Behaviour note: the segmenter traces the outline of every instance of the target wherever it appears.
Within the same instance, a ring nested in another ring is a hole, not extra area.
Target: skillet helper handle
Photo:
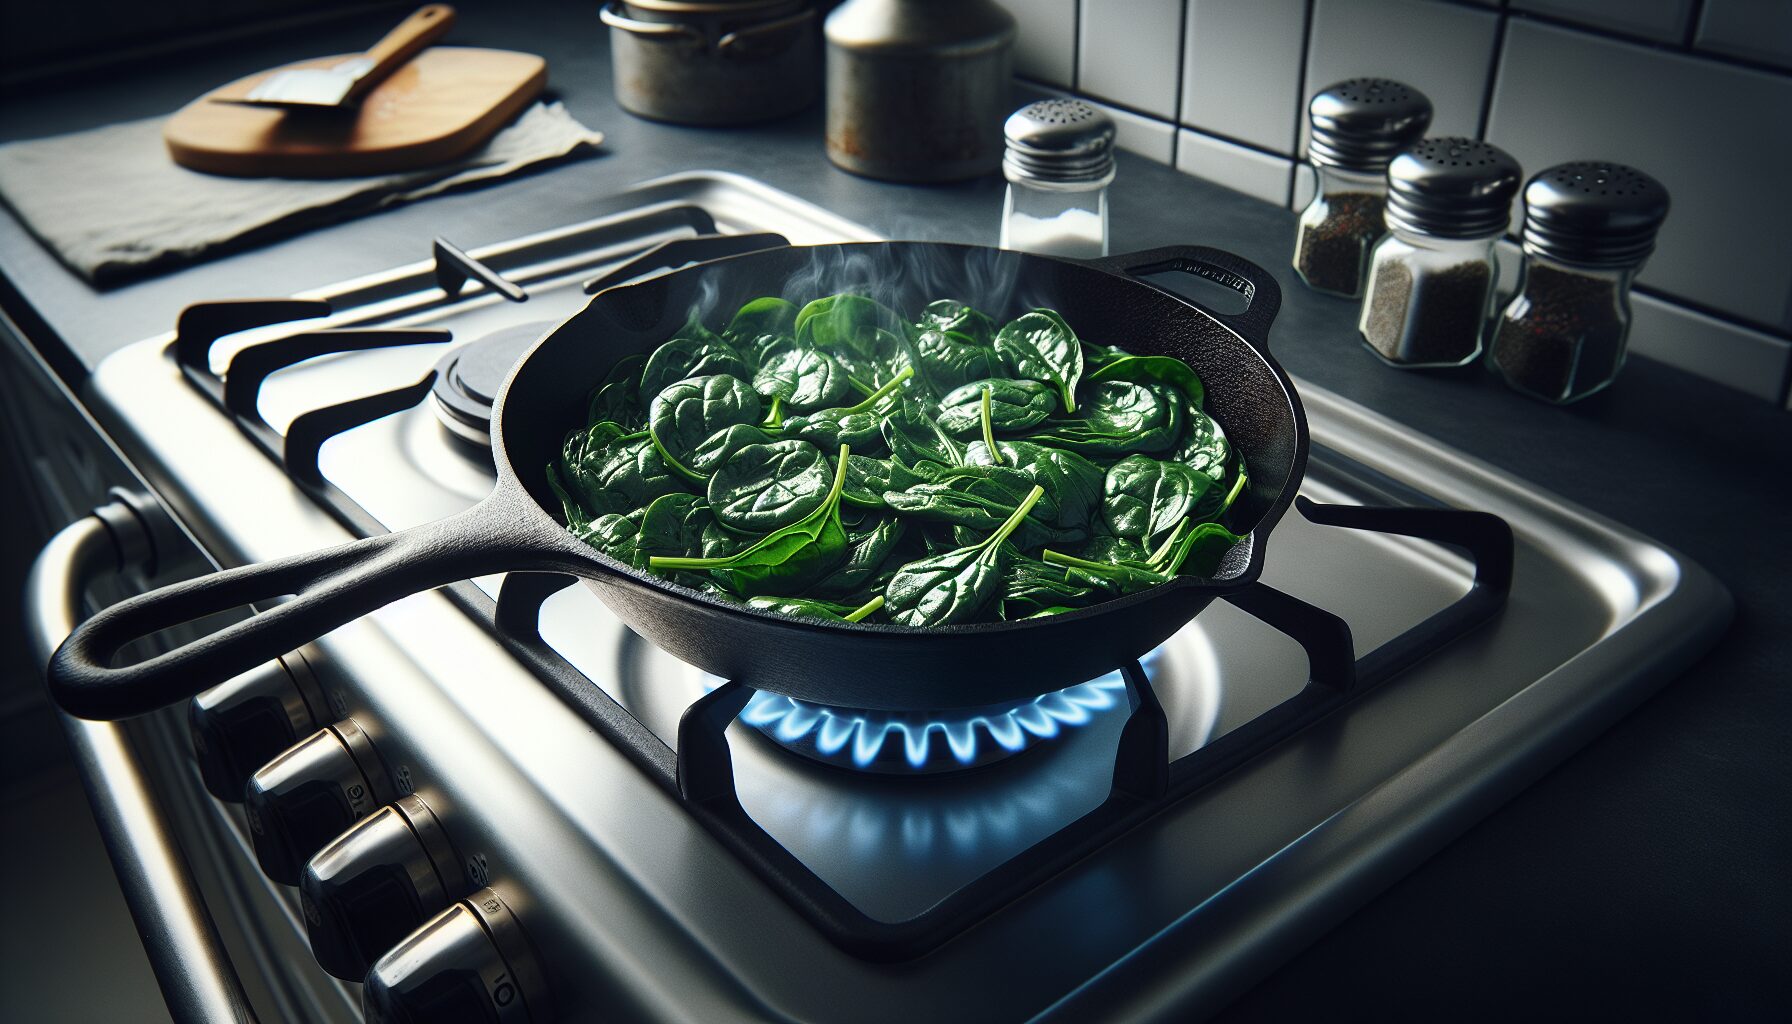
[[[1192,303],[1261,350],[1267,351],[1269,330],[1279,310],[1282,291],[1273,276],[1258,265],[1229,252],[1204,246],[1185,245],[1163,247],[1085,261],[1089,265],[1108,272],[1134,277],[1172,271],[1198,276],[1236,291],[1245,297],[1247,304],[1243,312],[1222,314],[1183,296],[1176,296]]]
[[[444,4],[428,4],[413,13],[364,53],[361,58],[371,62],[371,66],[350,88],[343,100],[344,104],[353,105],[405,63],[447,33],[456,18],[454,7]]]
[[[127,599],[99,613],[75,629],[52,656],[47,671],[50,696],[65,711],[80,718],[106,720],[142,714],[189,697],[217,683],[310,642],[333,629],[397,599],[461,579],[545,562],[539,550],[519,537],[505,506],[491,499],[449,519],[408,530],[198,577]],[[112,660],[125,645],[171,626],[288,595],[292,599],[169,651],[134,664],[112,667]]]

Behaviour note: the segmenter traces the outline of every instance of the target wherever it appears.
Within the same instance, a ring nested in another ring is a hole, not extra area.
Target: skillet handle
[[[446,520],[325,549],[210,574],[135,596],[100,612],[73,631],[50,659],[47,676],[51,698],[66,712],[85,719],[117,719],[144,713],[189,697],[221,681],[314,640],[333,629],[401,597],[474,576],[506,570],[531,568],[554,561],[545,545],[531,544],[508,510],[515,507],[497,496]],[[112,667],[111,661],[125,645],[163,629],[257,602],[288,596],[292,599],[172,650],[134,664]]]
[[[1267,351],[1269,331],[1280,306],[1282,292],[1274,277],[1258,265],[1229,252],[1205,246],[1181,245],[1164,247],[1082,261],[1093,268],[1120,275],[1133,277],[1169,271],[1177,271],[1200,277],[1235,290],[1246,298],[1246,308],[1240,313],[1220,313],[1180,295],[1176,296],[1193,304],[1263,351]]]

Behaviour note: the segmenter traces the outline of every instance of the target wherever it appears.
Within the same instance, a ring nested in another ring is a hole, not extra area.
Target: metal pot
[[[600,10],[601,20],[610,28],[615,92],[619,103],[628,111],[655,120],[698,125],[741,124],[784,116],[812,104],[818,92],[820,61],[815,4],[810,0],[610,0]]]
[[[1000,164],[1004,148],[1002,125],[1011,108],[1011,51],[1016,32],[1014,17],[992,0],[849,0],[827,17],[827,155],[837,166],[856,174],[898,181],[932,182],[960,180],[992,173]]]

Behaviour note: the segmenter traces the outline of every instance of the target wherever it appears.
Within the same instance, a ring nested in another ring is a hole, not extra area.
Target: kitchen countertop
[[[1115,252],[1192,241],[1234,250],[1276,273],[1285,295],[1272,344],[1289,370],[1665,542],[1711,569],[1735,594],[1738,619],[1718,650],[1615,727],[1264,981],[1220,1016],[1226,1021],[1295,1018],[1765,1017],[1788,1009],[1780,974],[1792,950],[1792,758],[1792,671],[1792,417],[1772,405],[1639,357],[1609,392],[1564,410],[1522,399],[1479,370],[1408,374],[1383,367],[1355,340],[1354,303],[1309,293],[1288,268],[1294,214],[1123,153],[1110,207]],[[535,51],[549,57],[550,87],[582,122],[609,135],[601,154],[476,191],[431,199],[97,294],[0,211],[0,299],[62,375],[76,380],[109,351],[167,328],[190,300],[288,294],[419,259],[438,233],[468,249],[598,215],[605,197],[635,182],[678,171],[716,168],[755,177],[895,237],[994,243],[1003,183],[998,179],[927,189],[873,182],[834,170],[821,151],[819,110],[748,130],[683,129],[627,116],[611,98],[607,50],[594,5],[464,3],[449,42]],[[210,86],[270,65],[361,46],[391,20],[389,10],[191,56],[121,67],[100,82],[10,96],[0,108],[0,140],[35,137],[169,112]]]

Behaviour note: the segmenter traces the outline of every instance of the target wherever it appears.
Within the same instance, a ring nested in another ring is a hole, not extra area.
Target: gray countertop
[[[1225,1019],[1556,1016],[1757,1017],[1787,1008],[1778,974],[1792,949],[1791,760],[1784,755],[1792,727],[1792,542],[1792,415],[1723,387],[1639,357],[1609,392],[1564,410],[1517,397],[1480,370],[1417,374],[1386,369],[1355,340],[1353,303],[1309,293],[1289,270],[1293,214],[1123,153],[1111,208],[1114,251],[1196,242],[1233,250],[1274,271],[1286,295],[1272,344],[1289,370],[1672,545],[1712,570],[1736,595],[1739,619],[1718,650],[1611,731],[1291,962],[1228,1010]],[[592,5],[541,4],[464,5],[450,42],[537,51],[549,58],[551,86],[581,121],[609,135],[602,154],[477,191],[441,197],[98,293],[63,268],[8,215],[0,214],[0,299],[65,377],[76,378],[112,349],[167,328],[190,300],[287,294],[421,259],[436,234],[470,248],[595,216],[607,195],[641,180],[679,171],[715,168],[750,175],[896,237],[994,243],[1002,182],[916,188],[858,179],[832,168],[821,150],[819,111],[748,130],[698,130],[653,124],[622,113],[611,96],[606,46]],[[28,138],[168,112],[212,85],[283,61],[359,47],[389,18],[382,13],[211,52],[118,68],[101,80],[8,98],[0,108],[0,139]]]

